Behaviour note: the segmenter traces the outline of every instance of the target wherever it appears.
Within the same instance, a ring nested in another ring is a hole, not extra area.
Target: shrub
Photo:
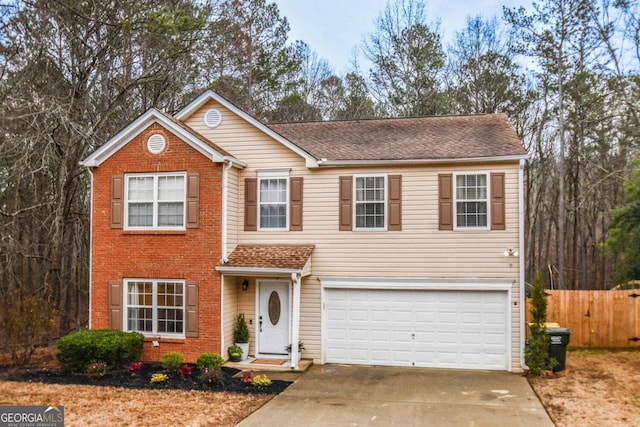
[[[545,292],[545,285],[541,275],[537,274],[533,284],[532,297],[532,306],[531,311],[532,317],[532,321],[529,325],[529,333],[528,344],[525,350],[525,362],[532,375],[539,375],[545,370],[551,368],[557,363],[555,359],[550,360],[548,352],[549,348],[549,337],[545,331],[545,327],[547,311],[547,304]]]
[[[31,296],[24,296],[19,292],[10,292],[0,297],[0,303],[3,307],[0,311],[0,329],[3,333],[3,337],[0,341],[0,350],[4,349],[9,352],[13,363],[19,366],[27,364],[38,346],[49,344],[56,333],[56,322],[57,312],[45,297]]]
[[[135,362],[132,362],[129,367],[129,372],[130,370],[131,375],[136,375],[141,371],[143,364],[143,362],[139,361]]]
[[[106,363],[101,361],[97,361],[90,364],[87,369],[87,373],[90,378],[96,379],[104,377],[109,371],[109,367]]]
[[[235,343],[249,343],[249,330],[243,313],[237,315],[234,331],[234,337]]]
[[[168,377],[166,374],[162,373],[153,373],[150,380],[151,383],[159,383],[167,381]]]
[[[190,365],[185,363],[179,368],[179,372],[182,379],[185,379],[185,377],[190,376],[193,372],[193,366]]]
[[[254,377],[251,381],[251,384],[256,387],[260,388],[264,387],[268,387],[272,385],[272,381],[268,378],[266,374],[262,374],[264,375],[259,375]]]
[[[215,353],[203,353],[197,358],[196,364],[199,369],[207,368],[211,370],[214,369],[218,369],[224,364],[224,359],[219,355]]]
[[[223,375],[221,369],[213,369],[203,368],[200,378],[203,384],[209,387],[213,387],[217,385],[224,386]]]
[[[184,357],[182,353],[178,352],[170,352],[163,355],[161,359],[161,364],[164,369],[176,371],[180,369],[184,362]]]
[[[67,335],[59,339],[56,344],[58,351],[56,356],[63,370],[81,373],[86,371],[90,364],[97,360],[105,362],[110,369],[121,367],[140,359],[143,350],[144,336],[137,332],[126,332],[115,330],[81,330]]]
[[[243,371],[241,377],[242,382],[247,383],[251,383],[253,380],[255,376],[254,372],[252,371]]]

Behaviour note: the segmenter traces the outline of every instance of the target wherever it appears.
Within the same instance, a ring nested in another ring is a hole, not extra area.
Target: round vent
[[[204,118],[204,122],[208,127],[213,128],[217,127],[222,121],[222,113],[217,109],[209,109],[205,114]]]
[[[154,134],[149,137],[147,143],[147,147],[148,151],[154,154],[159,154],[165,149],[166,143],[165,139],[162,135],[158,134]]]

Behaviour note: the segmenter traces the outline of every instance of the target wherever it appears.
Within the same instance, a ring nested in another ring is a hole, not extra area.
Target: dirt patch
[[[271,387],[257,388],[234,376],[238,370],[224,368],[224,384],[211,388],[203,385],[199,378],[199,372],[195,366],[192,374],[184,377],[176,372],[166,372],[158,364],[144,364],[142,370],[136,375],[131,375],[127,369],[114,371],[99,379],[92,379],[83,374],[69,374],[60,372],[57,363],[53,357],[54,351],[45,348],[39,352],[28,367],[16,369],[8,365],[6,357],[0,357],[0,386],[0,405],[65,405],[65,426],[135,425],[139,426],[178,425],[203,426],[233,426],[263,405],[289,385],[288,381],[274,381]],[[167,381],[157,384],[150,383],[151,375],[159,372],[167,374]]]
[[[617,426],[640,425],[640,355],[640,351],[577,350],[567,352],[566,370],[556,374],[555,378],[544,379],[540,378],[530,378],[530,382],[554,422],[558,426]]]

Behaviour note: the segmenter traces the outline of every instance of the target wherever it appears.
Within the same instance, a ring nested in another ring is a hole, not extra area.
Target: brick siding
[[[221,279],[215,268],[221,256],[222,165],[214,163],[160,125],[154,123],[93,171],[92,245],[91,322],[94,329],[109,328],[108,283],[114,280],[121,281],[125,278],[156,278],[179,279],[199,282],[199,338],[172,339],[160,339],[160,347],[152,348],[150,339],[145,343],[144,360],[159,360],[162,355],[170,351],[179,351],[183,353],[186,361],[194,362],[202,352],[220,352]],[[182,171],[200,174],[200,194],[199,228],[176,232],[158,232],[126,231],[110,227],[111,198],[111,176],[132,173],[159,172],[175,172]],[[166,138],[166,149],[156,156],[148,152],[146,146],[147,138],[154,133],[160,133]]]

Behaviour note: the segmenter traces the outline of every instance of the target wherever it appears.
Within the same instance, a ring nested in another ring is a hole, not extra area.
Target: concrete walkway
[[[524,377],[504,372],[445,370],[410,368],[332,365],[316,365],[297,377],[294,384],[239,424],[243,427],[258,426],[370,426],[528,426],[543,427],[554,426],[545,410]]]

